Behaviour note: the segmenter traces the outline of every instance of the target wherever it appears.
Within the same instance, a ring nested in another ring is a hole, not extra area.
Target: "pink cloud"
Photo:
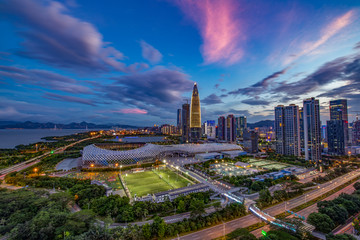
[[[145,114],[149,113],[147,111],[143,109],[133,108],[129,108],[127,109],[122,109],[113,111],[111,112],[117,113],[132,114]]]
[[[188,17],[195,22],[200,31],[203,40],[203,44],[201,48],[202,54],[205,60],[205,64],[209,64],[219,62],[228,65],[232,64],[240,60],[243,55],[243,51],[241,44],[245,39],[244,33],[242,31],[242,25],[237,15],[238,4],[233,0],[223,0],[219,1],[215,0],[206,0],[202,1],[194,0],[180,0],[176,3]]]
[[[312,52],[327,42],[327,41],[341,30],[353,22],[355,14],[355,10],[351,10],[338,17],[328,24],[321,30],[321,34],[319,38],[315,41],[310,42],[306,42],[302,44],[302,47],[300,52],[296,54],[292,54],[290,57],[286,58],[284,64],[288,64],[299,58],[304,55],[306,55]]]

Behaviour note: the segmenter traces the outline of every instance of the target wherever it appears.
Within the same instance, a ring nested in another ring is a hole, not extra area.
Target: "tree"
[[[314,226],[319,231],[324,232],[322,233],[327,233],[331,232],[335,225],[333,221],[328,215],[320,213],[311,213],[308,217],[307,221]]]
[[[331,233],[331,234],[326,235],[326,240],[356,240],[356,238],[348,234],[341,234],[335,235]]]
[[[281,201],[286,201],[284,200],[288,199],[288,195],[286,191],[284,190],[277,190],[279,191],[274,191],[273,196],[274,199],[280,202]]]
[[[186,210],[185,202],[182,200],[180,200],[178,204],[177,211],[180,213],[187,211]]]
[[[263,189],[264,187],[264,183],[260,181],[256,181],[252,183],[250,187],[250,189],[254,190],[255,191],[259,191]]]
[[[360,182],[355,182],[356,183],[352,186],[357,190],[360,190]]]
[[[250,240],[256,240],[257,238],[246,229],[244,228],[239,228],[234,231],[228,234],[227,237],[231,238],[229,239],[233,239]]]
[[[142,226],[142,231],[143,235],[146,240],[149,239],[151,239],[151,227],[147,222],[146,224]]]
[[[259,194],[259,198],[258,200],[261,205],[264,206],[271,204],[273,199],[268,189],[263,189],[265,190],[261,190]]]
[[[154,236],[158,236],[160,239],[164,237],[166,229],[166,224],[163,219],[158,216],[156,216],[151,226],[152,232],[152,233]]]
[[[191,217],[195,217],[200,216],[205,213],[205,205],[204,201],[196,199],[193,199],[190,204],[190,208],[189,208],[191,212]]]
[[[213,204],[213,205],[217,212],[218,211],[221,209],[221,202],[218,201]]]

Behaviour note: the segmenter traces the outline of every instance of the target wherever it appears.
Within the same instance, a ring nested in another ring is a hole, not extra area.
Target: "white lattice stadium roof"
[[[95,164],[96,165],[106,165],[117,163],[126,165],[129,164],[134,164],[140,161],[143,162],[149,162],[153,161],[160,156],[165,155],[169,153],[185,153],[192,154],[214,152],[226,151],[233,150],[242,150],[242,148],[236,144],[218,143],[208,143],[206,144],[187,144],[165,145],[146,144],[139,148],[130,150],[120,151],[111,150],[100,148],[93,144],[85,147],[83,150],[83,154],[82,158],[83,162],[83,165]]]

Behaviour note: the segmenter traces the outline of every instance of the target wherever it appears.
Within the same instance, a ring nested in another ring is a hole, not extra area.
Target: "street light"
[[[37,173],[38,169],[36,168],[34,168],[35,175]]]
[[[286,211],[286,207],[288,203],[289,205],[289,202],[285,202],[285,213]]]
[[[179,170],[178,172],[179,169],[179,166],[176,166],[177,172],[177,178],[176,182],[178,179]]]
[[[310,195],[305,194],[305,199],[304,203],[306,203],[306,197]]]
[[[94,164],[91,164],[90,167],[94,167]]]
[[[121,166],[120,164],[120,176],[121,174],[122,164]]]

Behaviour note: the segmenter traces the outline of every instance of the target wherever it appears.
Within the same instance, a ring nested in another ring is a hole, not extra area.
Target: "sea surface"
[[[47,140],[41,139],[42,137],[53,136],[61,136],[70,135],[76,133],[86,132],[92,130],[80,129],[24,129],[0,129],[0,149],[9,148],[13,148],[18,145],[23,144],[25,145],[42,141],[44,142]]]

